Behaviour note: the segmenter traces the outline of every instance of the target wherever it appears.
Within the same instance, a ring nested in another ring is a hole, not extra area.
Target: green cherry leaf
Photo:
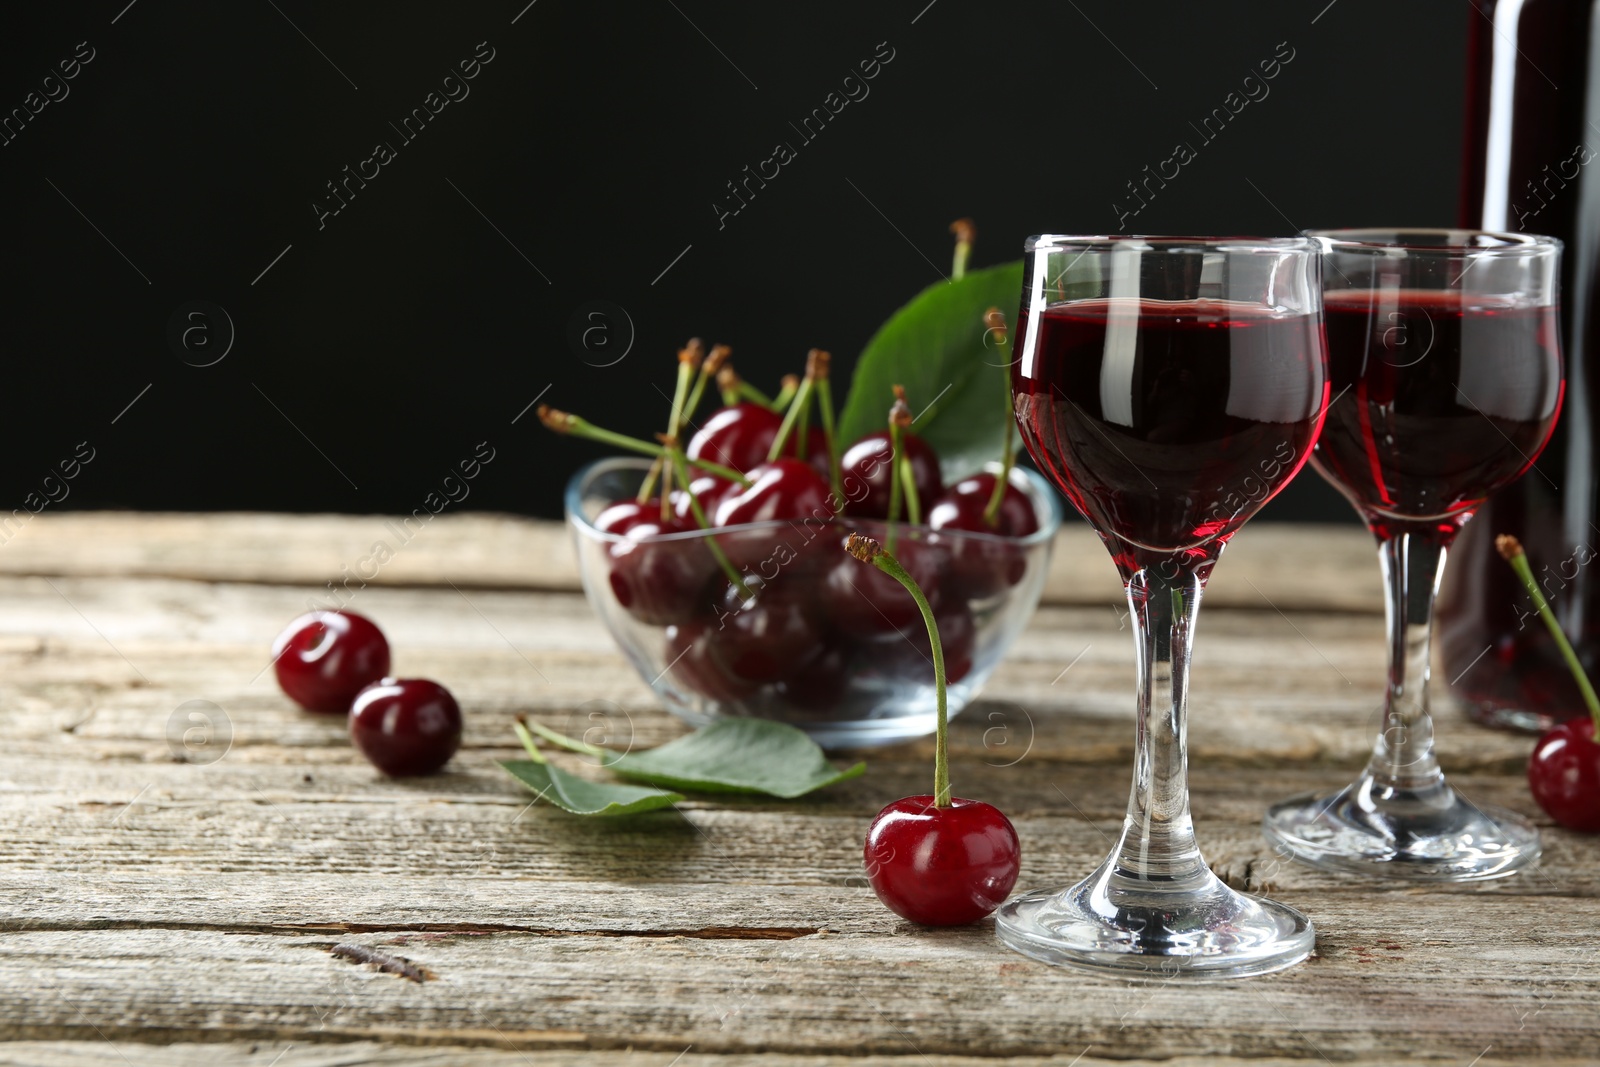
[[[550,764],[525,760],[501,761],[502,767],[543,799],[570,813],[591,816],[612,816],[632,814],[664,808],[685,799],[680,793],[620,784],[593,782],[562,770]]]
[[[990,307],[998,307],[1014,329],[1023,281],[1023,263],[1018,261],[966,273],[960,280],[933,284],[896,312],[869,341],[856,366],[848,399],[838,423],[843,448],[866,434],[885,429],[894,384],[904,385],[917,420],[912,429],[939,453],[947,483],[978,470],[1001,455],[1007,433],[1012,432],[1004,394],[1009,388],[1009,348],[989,342],[983,316]]]
[[[822,750],[804,732],[787,724],[752,718],[735,718],[720,721],[646,752],[621,754],[584,744],[531,722],[530,728],[547,740],[570,749],[605,759],[607,768],[619,776],[667,788],[716,793],[760,793],[788,800],[865,773],[865,762],[840,771],[828,762]]]

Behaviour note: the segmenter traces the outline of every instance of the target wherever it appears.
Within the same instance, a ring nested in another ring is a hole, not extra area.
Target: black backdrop
[[[101,0],[12,8],[0,33],[0,189],[6,208],[0,340],[7,380],[0,454],[0,513],[46,491],[62,507],[410,511],[484,441],[494,451],[461,506],[556,515],[566,474],[599,448],[549,435],[526,408],[537,397],[638,433],[664,422],[674,351],[690,334],[733,344],[745,376],[768,387],[813,345],[832,349],[839,382],[879,321],[948,266],[948,221],[969,214],[980,226],[976,266],[1016,257],[1028,232],[1287,233],[1309,225],[1446,224],[1454,219],[1467,4],[1356,0],[1267,2],[907,0],[756,5],[725,0],[496,0],[492,3],[313,3],[308,0]],[[1345,504],[1308,471],[1263,517],[1347,520]],[[1128,188],[1182,140],[1199,151],[1134,217]],[[736,215],[726,187],[782,142],[797,153]],[[1210,143],[1190,125],[1245,91],[1254,97]],[[789,125],[848,92],[855,97],[808,143]],[[69,485],[44,479],[83,442],[94,452]],[[601,306],[603,331],[575,344],[574,320]],[[893,52],[871,81],[845,82],[862,61]],[[1271,82],[1245,83],[1261,61],[1288,54]]]

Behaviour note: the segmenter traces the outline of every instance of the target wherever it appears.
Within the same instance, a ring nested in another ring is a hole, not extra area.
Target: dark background
[[[664,423],[676,349],[691,334],[732,344],[742,373],[769,391],[812,345],[832,349],[839,383],[877,324],[949,266],[949,220],[970,214],[981,227],[974,266],[1017,257],[1029,232],[1115,232],[1125,183],[1170,154],[1175,143],[1285,41],[1295,54],[1276,79],[1129,226],[1129,232],[1287,234],[1308,226],[1453,223],[1468,5],[1351,0],[1276,3],[914,0],[760,5],[714,0],[323,4],[300,0],[100,0],[9,11],[0,44],[0,115],[17,106],[85,40],[96,55],[0,154],[0,194],[6,207],[0,346],[8,381],[0,458],[0,513],[16,507],[83,440],[96,450],[59,507],[410,511],[484,440],[496,451],[462,506],[556,516],[565,477],[599,447],[549,435],[526,408],[536,397],[636,434]],[[885,41],[895,57],[813,143],[800,145],[791,128]],[[409,145],[391,129],[482,42],[495,57]],[[799,157],[721,229],[712,203],[779,141],[795,142]],[[1345,503],[1310,471],[1265,510],[1264,518],[1354,520]],[[320,228],[313,202],[382,139],[398,157]],[[169,319],[192,300],[225,308],[236,337],[218,363],[228,326],[211,310],[188,350],[168,340]],[[591,300],[613,303],[609,349],[573,344],[573,317]]]

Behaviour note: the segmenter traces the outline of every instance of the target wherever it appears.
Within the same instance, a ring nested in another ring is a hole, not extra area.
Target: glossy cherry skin
[[[1570,829],[1591,833],[1600,832],[1600,744],[1595,741],[1595,722],[1585,714],[1558,725],[1541,737],[1531,754],[1528,766],[1528,778],[1532,795],[1544,811],[1559,824]]]
[[[900,916],[927,926],[967,925],[988,915],[1005,900],[1017,880],[1020,867],[1020,844],[1013,825],[997,808],[985,803],[955,797],[950,808],[935,808],[932,795],[905,797],[886,806],[871,823],[865,843],[864,860],[869,882],[881,901]]]
[[[757,684],[729,675],[712,656],[714,619],[694,618],[685,622],[669,626],[665,630],[665,657],[668,664],[667,671],[674,681],[694,692],[719,702],[733,702],[745,700],[754,694],[758,688]]]
[[[1007,538],[1023,538],[1039,530],[1037,516],[1027,496],[1010,483],[1005,488],[994,527],[983,520],[997,477],[992,473],[982,473],[963,479],[946,490],[927,512],[927,524],[934,530],[992,535]],[[977,600],[992,596],[1020,582],[1026,572],[1027,556],[1022,546],[980,538],[954,536],[940,540],[950,552],[950,576],[963,595]]]
[[[747,599],[729,582],[723,590],[706,633],[711,656],[729,677],[758,684],[772,683],[800,672],[822,652],[822,634],[810,616],[811,599],[804,583],[781,574],[771,583],[754,574],[744,579],[753,595]]]
[[[720,501],[739,488],[737,483],[709,474],[699,474],[692,479],[690,487],[708,522],[712,521]],[[689,495],[680,488],[672,491],[668,496],[676,519],[690,527],[697,526]]]
[[[841,458],[842,490],[846,499],[845,511],[850,515],[887,519],[891,500],[892,448],[888,430],[867,434],[849,447]],[[924,518],[930,506],[943,492],[939,459],[933,449],[919,437],[907,431],[902,434],[902,448],[911,465],[919,502]],[[903,500],[899,519],[906,520],[907,514]]]
[[[701,459],[747,473],[753,468],[767,462],[767,456],[783,422],[783,416],[761,405],[743,402],[721,409],[712,415],[693,436],[686,447],[686,455],[692,459]],[[807,437],[807,457],[822,473],[826,473],[826,437],[817,426],[811,425]],[[793,437],[784,454],[793,458]]]
[[[819,473],[806,463],[792,459],[781,459],[769,464],[760,464],[747,472],[753,484],[738,489],[723,498],[717,507],[714,526],[723,527],[785,519],[795,525],[796,534],[785,540],[796,545],[803,542],[801,522],[830,520],[834,515],[828,484]],[[737,569],[758,568],[773,556],[777,547],[778,535],[762,531],[719,538],[719,543]]]
[[[707,606],[706,587],[718,564],[701,538],[683,538],[667,541],[651,540],[664,535],[696,530],[694,521],[684,522],[673,517],[662,523],[659,519],[635,522],[621,540],[609,546],[610,566],[607,580],[619,604],[637,619],[651,625],[666,625],[686,619]]]
[[[348,611],[314,611],[298,617],[280,633],[273,643],[274,665],[278,682],[284,693],[306,710],[331,714],[345,714],[359,691],[388,674],[391,662],[389,645],[380,629],[366,617]]]
[[[462,732],[462,716],[455,698],[442,686],[430,680],[386,678],[362,690],[349,709],[349,729],[352,742],[381,772],[394,778],[432,773],[445,765],[459,748]]]
[[[597,515],[592,525],[601,532],[622,535],[641,523],[654,523],[660,520],[660,498],[652,498],[644,502],[629,500],[618,501],[608,506]]]
[[[831,624],[843,633],[860,638],[910,633],[912,626],[926,634],[919,608],[907,590],[895,579],[871,564],[858,561],[843,550],[846,538],[840,538],[838,557],[822,580],[819,596],[824,615]],[[930,542],[901,537],[894,547],[894,555],[918,585],[937,612],[942,599],[942,588],[948,557],[943,547]]]
[[[947,683],[960,682],[971,672],[974,660],[976,629],[975,618],[964,600],[943,603],[935,611],[935,623],[940,636],[941,648],[944,657]],[[935,683],[931,647],[925,623],[917,622],[903,627],[901,634],[884,639],[881,662],[898,678],[914,681],[931,686]],[[877,649],[879,644],[875,643],[870,647]]]

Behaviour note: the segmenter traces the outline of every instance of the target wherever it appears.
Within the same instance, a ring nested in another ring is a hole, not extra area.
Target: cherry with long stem
[[[1501,534],[1495,538],[1496,549],[1512,568],[1524,585],[1573,676],[1583,698],[1594,728],[1593,739],[1600,743],[1600,700],[1576,653],[1557,620],[1532,571],[1521,543],[1512,535]]]
[[[863,563],[869,563],[900,583],[917,604],[927,630],[934,668],[936,700],[934,793],[908,797],[887,804],[871,822],[862,852],[869,883],[881,901],[894,912],[923,925],[959,925],[977,921],[1001,905],[1015,884],[1020,868],[1020,843],[1013,825],[999,810],[986,803],[952,796],[949,774],[947,680],[944,652],[934,612],[919,586],[902,565],[875,540],[855,532],[846,542],[849,553]]]

